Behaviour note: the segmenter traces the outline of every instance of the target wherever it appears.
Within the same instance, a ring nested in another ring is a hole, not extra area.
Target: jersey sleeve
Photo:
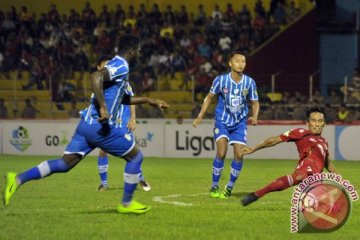
[[[252,78],[251,81],[249,91],[249,99],[254,101],[258,101],[259,100],[257,91],[257,87],[255,82]]]
[[[120,59],[115,58],[111,60],[103,67],[107,68],[110,76],[110,81],[122,81],[127,75],[129,71],[128,63]]]
[[[134,96],[134,94],[131,86],[128,82],[127,84],[127,88],[126,86],[125,92],[127,95]]]
[[[308,134],[308,130],[301,128],[297,128],[295,129],[291,129],[287,131],[280,135],[280,138],[284,141],[288,142],[290,141],[294,141],[300,139],[306,135]]]
[[[210,93],[214,94],[218,94],[220,91],[220,81],[221,77],[219,76],[215,78],[210,89]]]

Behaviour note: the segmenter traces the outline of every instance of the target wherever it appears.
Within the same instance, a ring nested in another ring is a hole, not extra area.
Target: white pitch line
[[[166,203],[175,205],[180,206],[193,206],[193,204],[191,203],[187,203],[178,201],[174,201],[166,200],[165,199],[173,198],[188,197],[194,197],[202,195],[206,195],[209,193],[202,193],[198,194],[192,194],[188,195],[176,194],[165,196],[155,196],[153,197],[153,201],[162,203]]]

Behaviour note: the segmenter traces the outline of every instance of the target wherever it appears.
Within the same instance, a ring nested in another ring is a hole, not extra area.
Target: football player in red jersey
[[[321,136],[322,131],[325,125],[325,114],[321,109],[313,108],[307,112],[307,118],[306,122],[308,129],[300,128],[290,130],[278,136],[270,137],[266,139],[252,148],[246,147],[242,150],[242,154],[246,155],[256,152],[257,150],[273,146],[283,142],[293,142],[296,144],[299,154],[299,159],[298,164],[294,172],[291,174],[280,177],[265,187],[247,195],[241,200],[242,205],[246,206],[267,194],[267,193],[275,191],[281,191],[299,183],[309,176],[323,171],[324,167],[330,172],[337,173],[337,171],[332,162],[329,160],[328,145],[327,141]]]

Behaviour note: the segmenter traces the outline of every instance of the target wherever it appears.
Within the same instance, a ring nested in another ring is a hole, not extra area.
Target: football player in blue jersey
[[[127,127],[129,131],[133,132],[136,128],[136,112],[135,105],[128,105],[122,104],[119,110],[118,114],[118,118],[121,119],[120,127]],[[98,169],[101,183],[98,187],[98,191],[103,191],[109,189],[107,178],[108,166],[108,156],[106,152],[100,149],[99,148],[98,163]],[[111,60],[111,57],[104,55],[99,58],[97,62],[97,68],[98,70],[102,69],[109,60]],[[141,171],[139,184],[141,185],[144,191],[151,191],[151,186],[145,179]],[[126,94],[132,96],[134,95],[130,84],[129,84],[126,90]]]
[[[216,198],[226,198],[230,197],[234,184],[238,177],[243,165],[243,161],[241,151],[247,143],[247,121],[250,120],[253,126],[257,125],[257,119],[259,111],[259,104],[256,83],[252,78],[243,73],[246,66],[246,57],[242,52],[236,50],[230,54],[229,62],[228,63],[231,69],[230,72],[217,76],[214,80],[210,90],[203,102],[200,112],[197,117],[193,122],[193,127],[197,127],[201,122],[213,99],[217,97],[217,105],[215,111],[215,118],[214,137],[216,141],[216,156],[213,162],[212,179],[212,185],[210,191],[210,196]],[[234,157],[232,161],[230,179],[221,193],[218,185],[224,166],[224,161],[228,148],[228,144],[233,145]],[[252,104],[251,116],[249,118],[248,99]]]
[[[12,172],[8,172],[6,176],[6,184],[4,192],[4,206],[8,205],[12,196],[20,186],[29,181],[42,178],[58,172],[67,172],[75,166],[88,154],[94,149],[98,147],[111,154],[122,158],[126,160],[124,175],[124,190],[122,199],[122,203],[117,206],[117,211],[121,213],[144,213],[150,210],[150,207],[133,200],[133,194],[140,179],[141,170],[141,166],[143,159],[143,155],[136,145],[134,135],[125,127],[120,127],[121,119],[116,118],[121,104],[133,105],[146,103],[150,105],[161,109],[165,109],[169,107],[165,101],[144,97],[133,97],[125,94],[129,69],[128,61],[129,62],[137,58],[140,52],[140,38],[130,35],[125,35],[120,38],[118,43],[119,54],[110,60],[102,69],[92,73],[90,77],[92,82],[94,92],[89,107],[83,110],[81,115],[81,119],[75,131],[73,138],[67,146],[62,157],[54,160],[44,161],[37,166],[19,174]]]

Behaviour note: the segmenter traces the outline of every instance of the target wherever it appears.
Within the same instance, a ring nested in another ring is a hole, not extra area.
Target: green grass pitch
[[[110,190],[103,192],[96,192],[99,181],[97,169],[97,158],[88,156],[81,163],[68,173],[54,175],[45,179],[30,182],[22,186],[13,197],[8,208],[0,207],[0,239],[168,239],[306,239],[360,239],[360,201],[353,203],[352,213],[347,223],[339,231],[323,234],[290,234],[290,201],[293,190],[271,193],[248,207],[241,206],[238,201],[245,194],[261,187],[278,177],[292,172],[296,164],[295,160],[245,160],[243,169],[235,186],[232,198],[225,200],[209,198],[208,192],[211,182],[211,159],[186,159],[144,158],[143,171],[146,178],[152,185],[152,189],[149,193],[138,189],[135,194],[135,199],[152,207],[151,211],[143,215],[123,215],[115,212],[115,207],[119,204],[122,194],[124,161],[113,157],[109,161],[109,180]],[[36,165],[49,157],[39,156],[24,157],[18,156],[0,155],[0,173],[3,177],[8,170],[20,172]],[[342,176],[347,179],[356,187],[360,186],[360,162],[337,161],[335,164]],[[230,160],[226,160],[221,186],[225,185],[229,178]],[[0,178],[0,187],[4,189],[4,178]]]

